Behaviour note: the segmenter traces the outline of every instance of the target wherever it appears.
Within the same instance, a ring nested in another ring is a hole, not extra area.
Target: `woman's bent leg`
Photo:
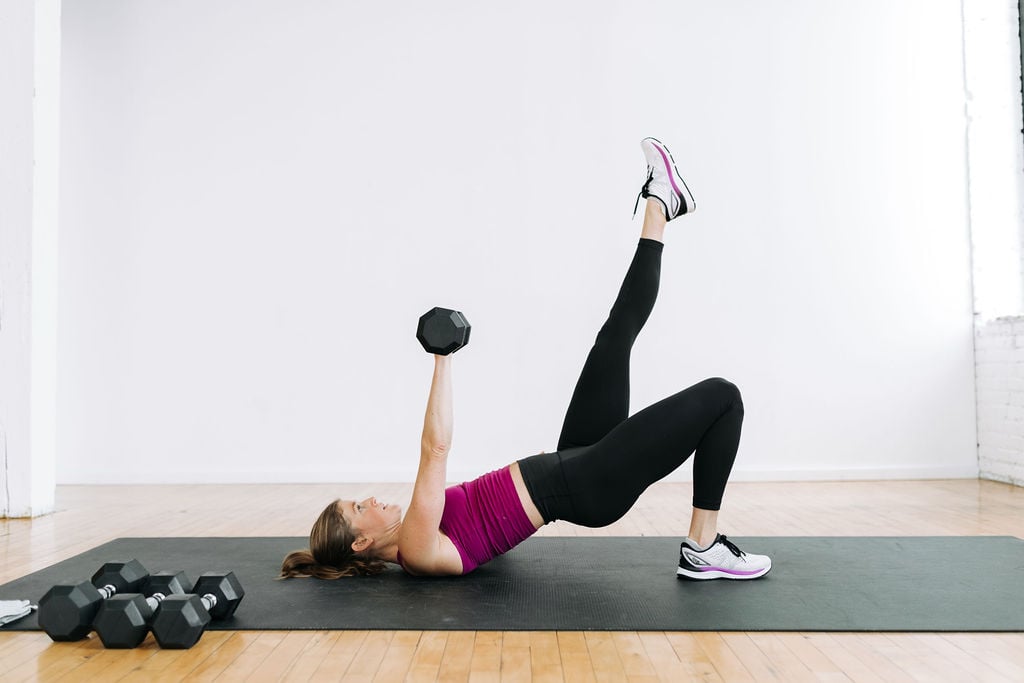
[[[561,517],[571,522],[591,527],[604,526],[616,521],[629,510],[644,490],[676,469],[695,451],[693,506],[706,510],[718,510],[738,449],[744,411],[741,395],[734,384],[719,378],[713,378],[693,386],[641,411],[616,427],[595,445],[565,452],[560,464],[568,499]]]

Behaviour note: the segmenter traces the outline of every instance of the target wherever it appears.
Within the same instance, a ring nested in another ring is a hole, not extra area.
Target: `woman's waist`
[[[514,462],[509,467],[510,474],[524,511],[536,530],[545,524],[543,517],[533,500],[527,487],[519,466],[519,462]]]

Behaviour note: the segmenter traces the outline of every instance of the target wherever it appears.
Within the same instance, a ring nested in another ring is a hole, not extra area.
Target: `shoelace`
[[[718,540],[730,550],[735,556],[739,558],[743,557],[746,554],[738,548],[735,544],[728,540],[725,535],[720,535]]]
[[[653,168],[648,165],[648,174],[647,179],[644,184],[639,194],[638,194],[634,208],[633,217],[634,219],[637,212],[640,199],[648,189],[649,185],[653,179]]]

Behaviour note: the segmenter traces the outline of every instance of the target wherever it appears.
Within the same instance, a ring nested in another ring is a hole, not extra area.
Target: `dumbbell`
[[[470,335],[471,327],[468,321],[461,312],[443,308],[435,307],[419,318],[416,336],[426,351],[438,355],[448,355],[468,344]]]
[[[49,589],[39,602],[38,613],[38,625],[55,641],[76,641],[85,638],[91,629],[94,618],[102,602],[117,593],[136,590],[148,576],[147,570],[135,559],[124,562],[107,562],[87,581],[76,584],[70,583],[58,584]]]
[[[231,617],[244,596],[244,590],[233,572],[208,572],[200,576],[193,589],[193,594],[167,596],[159,605],[152,620],[150,627],[160,647],[172,649],[186,649],[192,647],[199,639],[212,619],[224,620]]]
[[[93,621],[93,628],[106,648],[133,648],[139,646],[145,639],[155,612],[159,604],[168,596],[192,593],[192,585],[183,571],[154,573],[145,580],[139,593],[120,593],[105,600],[101,604]]]

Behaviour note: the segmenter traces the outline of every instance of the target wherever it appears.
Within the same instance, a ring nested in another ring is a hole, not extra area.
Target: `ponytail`
[[[311,577],[329,580],[352,576],[367,576],[381,573],[387,567],[384,562],[376,560],[367,561],[355,558],[350,559],[343,568],[339,568],[334,566],[317,563],[309,549],[304,549],[291,552],[284,559],[279,578]]]
[[[310,548],[291,552],[284,558],[278,578],[313,577],[321,579],[335,579],[352,576],[365,576],[379,574],[385,570],[386,563],[377,559],[357,556],[351,546],[356,536],[347,519],[339,512],[336,500],[326,507],[315,522],[310,534]]]

